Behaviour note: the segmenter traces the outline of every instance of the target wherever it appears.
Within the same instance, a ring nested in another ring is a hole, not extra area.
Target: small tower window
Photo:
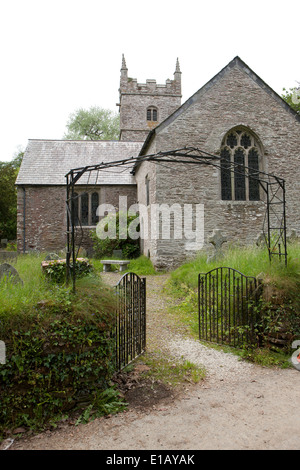
[[[148,109],[147,107],[147,121],[157,121],[158,119],[158,115],[157,108],[153,107],[149,107]]]

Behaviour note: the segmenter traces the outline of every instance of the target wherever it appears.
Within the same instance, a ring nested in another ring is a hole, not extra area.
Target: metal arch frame
[[[71,275],[73,280],[73,288],[75,292],[75,269],[76,265],[75,240],[74,186],[86,172],[100,171],[110,168],[124,166],[133,166],[132,171],[134,175],[136,166],[145,161],[163,163],[175,163],[208,165],[213,166],[218,169],[222,169],[222,157],[207,152],[195,147],[184,147],[179,149],[158,152],[158,153],[140,156],[109,162],[103,162],[98,164],[72,169],[66,174],[67,197],[66,201],[67,209],[67,254],[66,258],[67,270],[67,282],[69,282]],[[226,169],[235,174],[240,174],[248,178],[254,179],[258,181],[260,186],[266,194],[266,211],[262,230],[264,239],[267,246],[270,262],[273,256],[278,256],[284,260],[287,266],[287,259],[286,220],[285,180],[275,175],[258,170],[254,170],[248,167],[234,162],[226,162]],[[72,273],[70,267],[71,257],[73,261]],[[275,207],[279,207],[280,213],[276,212]],[[277,225],[273,226],[274,218]]]

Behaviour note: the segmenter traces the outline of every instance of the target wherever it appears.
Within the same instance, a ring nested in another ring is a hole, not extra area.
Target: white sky
[[[69,114],[81,107],[86,108],[96,105],[117,111],[118,93],[122,55],[124,53],[128,69],[128,75],[142,83],[151,78],[164,85],[166,78],[173,79],[177,56],[180,63],[182,78],[183,103],[233,59],[237,55],[269,85],[280,95],[283,88],[295,87],[300,79],[299,0],[288,0],[284,2],[264,0],[246,2],[234,0],[150,0],[146,1],[140,0],[1,0],[0,20],[1,68],[0,98],[1,102],[1,142],[0,161],[10,161],[20,147],[25,148],[29,139],[62,139]]]

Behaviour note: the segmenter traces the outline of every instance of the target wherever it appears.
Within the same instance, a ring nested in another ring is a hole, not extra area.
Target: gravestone
[[[52,260],[57,260],[61,259],[59,255],[55,253],[50,253],[46,255],[45,260],[45,261]]]
[[[19,283],[23,285],[23,282],[19,275],[18,271],[11,265],[8,263],[4,263],[0,265],[0,282],[3,278],[7,278],[7,279],[14,284],[15,284]]]
[[[0,245],[2,249],[3,248],[6,249],[7,248],[8,240],[9,239],[1,239]]]
[[[289,233],[287,237],[287,241],[291,242],[295,242],[299,241],[300,237],[298,235],[297,231],[294,229],[292,229],[290,233]]]
[[[214,229],[212,234],[208,238],[208,242],[212,244],[214,246],[215,250],[214,254],[208,257],[207,262],[209,262],[219,258],[222,256],[222,247],[223,243],[227,242],[227,240],[223,235],[220,229]]]
[[[255,240],[255,242],[257,246],[262,246],[266,241],[265,236],[263,232],[260,232],[257,236]]]
[[[17,258],[18,254],[17,251],[1,251],[0,249],[0,265],[2,262],[6,262],[7,260]]]

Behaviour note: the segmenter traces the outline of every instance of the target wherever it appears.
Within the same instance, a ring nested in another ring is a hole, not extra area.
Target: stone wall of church
[[[287,225],[288,232],[294,229],[300,232],[300,207],[299,203],[300,177],[300,123],[294,115],[281,104],[280,98],[254,79],[248,71],[244,71],[240,66],[236,65],[225,70],[184,104],[180,110],[158,128],[152,144],[145,152],[152,153],[154,148],[159,151],[181,148],[185,146],[193,146],[214,154],[219,154],[222,141],[227,132],[238,126],[248,130],[258,137],[262,145],[262,170],[286,179]],[[156,174],[156,194],[155,199],[157,203],[204,204],[204,248],[213,247],[208,243],[208,238],[214,229],[220,229],[230,243],[254,243],[255,239],[262,229],[266,211],[263,190],[261,194],[262,201],[221,201],[221,192],[220,171],[212,166],[197,165],[169,164],[171,165],[157,165]],[[154,263],[159,262],[162,267],[173,267],[195,253],[187,245],[186,240],[158,240]]]
[[[120,136],[120,140],[127,141],[143,141],[151,130],[164,120],[180,106],[180,96],[172,95],[163,96],[153,93],[147,94],[126,94],[122,95],[121,105],[120,126],[121,131]],[[151,106],[155,107],[157,109],[158,117],[158,121],[147,121],[147,108]]]
[[[150,130],[151,130],[164,120],[180,106],[180,96],[172,95],[171,94],[166,96],[157,94],[155,91],[153,93],[137,94],[123,93],[121,100],[120,129],[120,140],[125,141],[144,141]],[[157,108],[158,117],[158,121],[147,121],[147,108],[151,106]]]
[[[18,251],[22,253],[32,251],[47,251],[51,252],[63,249],[66,245],[66,212],[65,208],[66,192],[66,188],[54,186],[55,187],[32,187],[18,188],[17,201],[17,208],[18,230],[17,237]]]
[[[17,214],[18,222],[17,244],[19,253],[34,251],[43,252],[55,252],[65,249],[67,241],[66,234],[67,223],[66,212],[66,188],[61,186],[37,186],[33,187],[18,188],[17,200],[18,208]],[[128,207],[136,202],[137,198],[136,189],[136,185],[120,186],[107,186],[109,185],[96,188],[100,195],[99,204],[112,204],[118,212],[119,208],[119,196],[126,197]],[[92,243],[89,234],[95,226],[83,227],[81,246],[92,253]],[[84,190],[80,186],[76,186],[76,191]]]
[[[181,73],[179,69],[179,63],[177,63],[173,81],[168,79],[165,84],[157,84],[155,80],[149,79],[144,83],[138,83],[137,79],[129,78],[128,73],[124,59],[121,71],[120,88],[119,90],[120,94],[120,140],[125,141],[144,141],[149,131],[165,120],[169,116],[181,105]],[[154,107],[157,112],[157,120],[147,120],[147,108]]]
[[[152,223],[151,214],[151,207],[156,201],[156,165],[150,162],[144,162],[136,172],[137,192],[137,198],[140,209],[140,221],[141,231],[140,242],[141,252],[153,261],[157,259],[157,244],[156,240],[151,238]]]

